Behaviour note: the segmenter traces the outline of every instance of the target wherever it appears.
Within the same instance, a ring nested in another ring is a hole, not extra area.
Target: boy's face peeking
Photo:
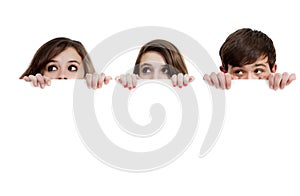
[[[229,73],[232,77],[232,79],[267,79],[270,74],[276,72],[276,65],[273,66],[272,70],[270,70],[270,67],[268,61],[268,57],[263,55],[262,55],[253,63],[240,66],[233,66],[229,64],[228,65],[228,69],[227,73]]]

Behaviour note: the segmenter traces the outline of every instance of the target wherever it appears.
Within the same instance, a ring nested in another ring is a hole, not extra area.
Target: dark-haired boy
[[[282,73],[284,74],[275,73],[277,68],[276,61],[276,52],[272,40],[267,35],[260,31],[254,30],[247,28],[242,28],[229,35],[221,47],[219,53],[222,63],[220,67],[221,72],[217,73],[205,74],[203,78],[209,84],[217,88],[226,89],[231,88],[231,79],[264,79],[269,80],[269,87],[275,90],[284,88],[297,78],[295,74]]]

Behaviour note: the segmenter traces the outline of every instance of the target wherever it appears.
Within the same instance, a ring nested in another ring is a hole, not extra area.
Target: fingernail
[[[173,87],[176,87],[175,83],[174,85],[173,83]]]
[[[136,88],[136,86],[133,86],[133,88]]]
[[[184,86],[188,86],[188,84],[184,84]]]
[[[130,90],[133,88],[131,87],[127,88]]]
[[[194,79],[191,77],[190,76],[189,81],[192,81]]]
[[[182,86],[179,86],[179,88],[182,88]]]
[[[124,88],[127,88],[127,85],[124,85]]]

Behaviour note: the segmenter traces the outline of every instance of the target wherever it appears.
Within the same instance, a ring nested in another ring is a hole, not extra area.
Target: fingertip
[[[27,82],[31,81],[29,79],[29,77],[25,76],[24,76],[22,79]]]
[[[116,76],[115,79],[116,81],[121,83],[122,81],[121,82],[121,77],[120,76]]]
[[[189,82],[191,82],[195,80],[195,77],[191,76],[189,78]],[[205,74],[206,76],[208,75],[206,74]]]

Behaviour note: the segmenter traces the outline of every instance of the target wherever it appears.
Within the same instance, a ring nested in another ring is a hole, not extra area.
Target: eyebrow
[[[68,63],[74,63],[81,64],[76,60],[72,60],[68,61]],[[54,60],[49,60],[48,64],[49,63],[51,62],[58,63],[58,61]]]
[[[146,66],[154,66],[150,63],[144,63],[140,65],[141,67]],[[168,64],[163,64],[160,66],[168,66]]]
[[[259,64],[255,64],[251,67],[256,67],[261,66],[266,67],[268,66],[262,63],[257,63]]]
[[[152,64],[148,63],[144,63],[140,65],[141,67],[146,66],[152,66]]]

